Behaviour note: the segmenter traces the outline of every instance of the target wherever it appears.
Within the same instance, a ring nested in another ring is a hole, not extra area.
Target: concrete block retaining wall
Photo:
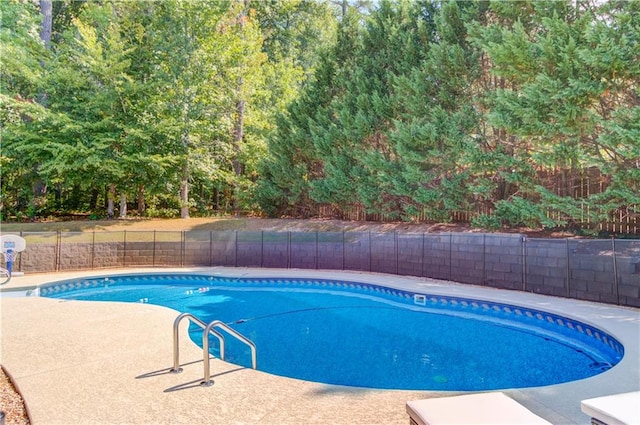
[[[423,235],[417,234],[397,234],[397,248],[398,246],[396,257],[398,259],[397,264],[397,269],[396,273],[400,275],[419,276],[424,276],[424,239]]]
[[[289,268],[312,269],[316,269],[318,268],[320,253],[319,249],[320,243],[320,235],[317,233],[301,233],[290,233],[289,264]],[[326,241],[323,245],[326,249],[326,245],[330,243],[337,246],[337,242],[330,242]]]
[[[114,242],[100,241],[73,242],[62,236],[43,238],[46,242],[38,243],[34,237],[14,263],[14,269],[27,273],[142,266],[215,266],[350,270],[428,277],[478,285],[631,306],[640,307],[640,240],[531,239],[518,235],[470,233],[408,234],[358,232],[194,232],[162,237],[138,235],[135,240]]]
[[[326,233],[317,233],[318,240],[316,246],[316,255],[317,257],[316,268],[319,269],[339,270],[345,268],[345,237],[343,232],[328,232]]]

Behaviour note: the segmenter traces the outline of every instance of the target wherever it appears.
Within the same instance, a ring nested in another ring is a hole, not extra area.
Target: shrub
[[[490,230],[499,230],[502,226],[502,222],[500,218],[492,214],[485,214],[483,213],[471,219],[471,226],[473,227],[485,229]]]

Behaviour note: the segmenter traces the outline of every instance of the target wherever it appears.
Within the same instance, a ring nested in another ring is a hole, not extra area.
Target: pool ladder
[[[201,386],[210,386],[214,384],[210,374],[209,333],[218,339],[220,346],[220,356],[221,360],[225,361],[225,340],[223,335],[214,328],[221,328],[237,339],[250,347],[252,356],[252,368],[257,369],[257,361],[256,346],[251,340],[219,320],[215,320],[207,324],[192,314],[188,313],[183,313],[176,318],[173,325],[173,364],[172,373],[178,373],[182,372],[179,362],[179,326],[181,322],[185,318],[198,325],[203,329],[203,352],[204,376]]]

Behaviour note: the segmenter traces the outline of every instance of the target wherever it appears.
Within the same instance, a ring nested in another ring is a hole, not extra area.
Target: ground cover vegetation
[[[352,210],[362,219],[447,222],[460,217],[486,229],[505,226],[593,229],[614,219],[638,230],[640,195],[640,2],[628,1],[387,1],[323,0],[165,1],[161,2],[10,0],[2,2],[0,110],[3,219],[75,212],[105,216],[182,216],[247,210],[274,217],[344,216]]]

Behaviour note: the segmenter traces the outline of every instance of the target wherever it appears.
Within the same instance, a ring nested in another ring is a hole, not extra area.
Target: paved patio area
[[[379,284],[422,292],[484,298],[528,306],[572,317],[597,326],[618,338],[625,345],[625,356],[619,365],[598,376],[566,384],[504,392],[540,416],[555,424],[589,424],[589,418],[579,410],[582,399],[640,390],[640,310],[487,288],[482,288],[425,279],[365,273],[223,268],[192,269],[135,269],[15,276],[10,283],[2,286],[1,312],[2,348],[0,361],[14,379],[27,404],[34,424],[148,424],[152,423],[191,424],[407,424],[406,401],[454,394],[419,391],[387,391],[334,386],[286,378],[239,367],[215,359],[211,361],[214,386],[199,387],[203,372],[202,351],[187,337],[185,321],[181,334],[181,362],[185,371],[180,374],[168,373],[172,363],[172,324],[178,312],[149,304],[98,303],[20,296],[42,284],[76,277],[151,272],[189,272],[231,276],[294,276],[337,278]]]

